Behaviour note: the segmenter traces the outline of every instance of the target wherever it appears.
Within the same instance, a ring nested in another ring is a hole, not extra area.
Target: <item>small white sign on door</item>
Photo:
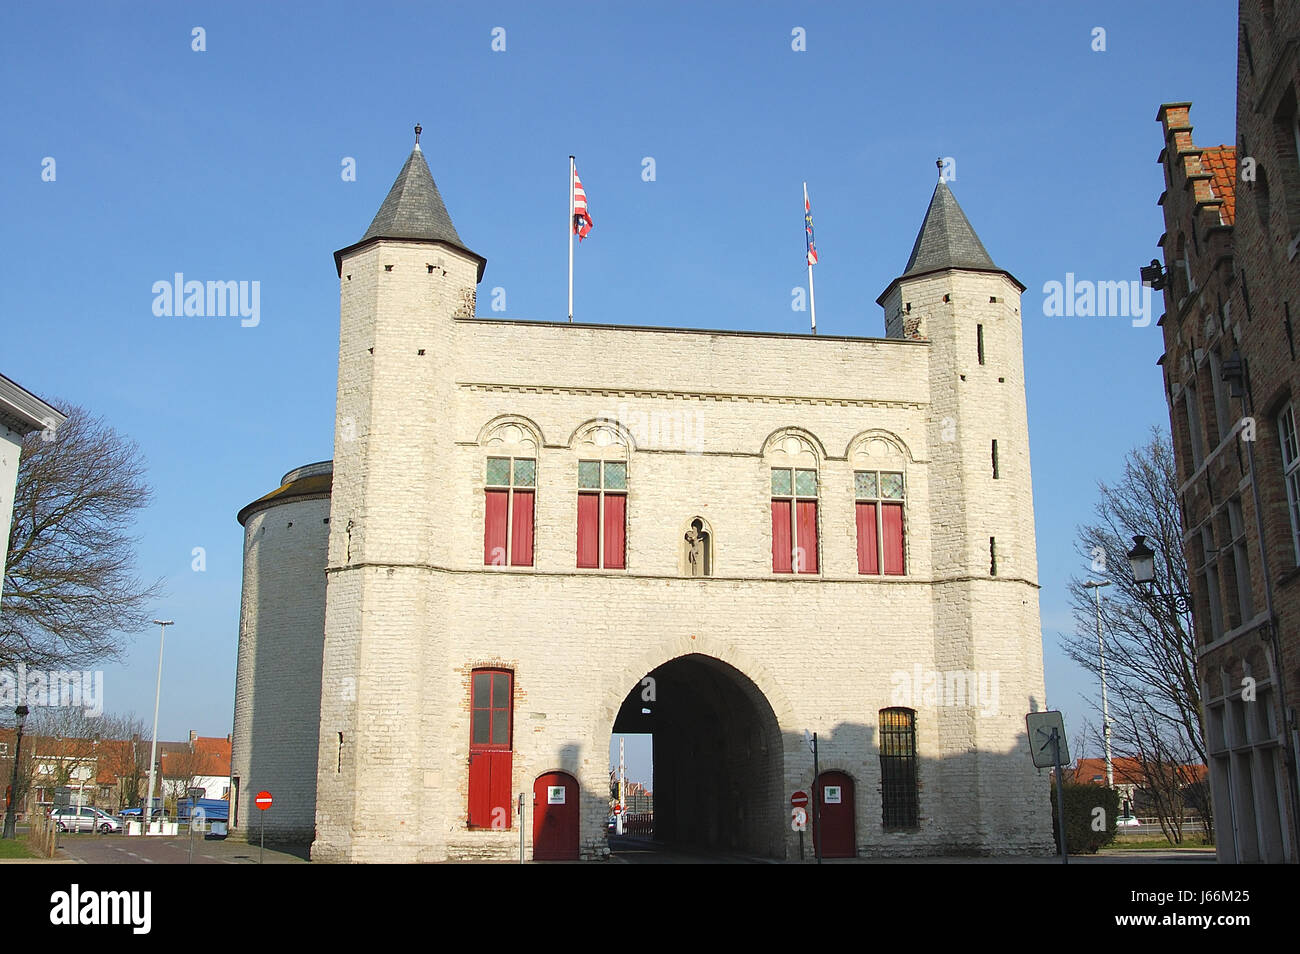
[[[564,786],[548,786],[547,791],[547,798],[548,804],[565,804],[565,798],[566,790]]]
[[[824,804],[841,804],[841,786],[825,786],[824,791]]]

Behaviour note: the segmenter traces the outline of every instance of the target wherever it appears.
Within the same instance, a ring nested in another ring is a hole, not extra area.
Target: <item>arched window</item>
[[[914,710],[903,708],[886,708],[879,711],[879,745],[881,769],[882,823],[885,829],[909,829],[918,827],[917,764],[915,714]]]
[[[491,427],[481,441],[487,452],[484,469],[484,566],[532,566],[534,562],[534,533],[537,457],[539,442],[531,428],[517,421],[505,420]]]
[[[800,434],[786,433],[770,439],[766,456],[770,467],[773,572],[817,574],[819,570],[818,511],[819,488],[818,473],[819,456],[810,440]]]
[[[880,435],[867,435],[851,446],[850,456],[854,469],[854,491],[857,540],[858,572],[862,575],[902,575],[906,574],[905,507],[905,453],[892,440]]]
[[[625,433],[611,422],[600,421],[584,427],[572,442],[577,458],[577,515],[576,566],[583,568],[626,569],[627,508],[629,493],[629,472],[630,442]]]

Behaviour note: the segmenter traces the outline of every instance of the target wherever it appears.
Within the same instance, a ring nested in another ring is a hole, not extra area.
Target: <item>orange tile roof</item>
[[[1105,761],[1101,758],[1079,758],[1076,763],[1074,774],[1074,782],[1081,784],[1105,784]],[[1113,759],[1113,771],[1115,783],[1123,785],[1143,785],[1144,775],[1140,761],[1132,758],[1119,757]],[[1201,764],[1181,766],[1194,780],[1199,781],[1205,779],[1207,768]]]
[[[206,752],[195,749],[193,761],[188,759],[189,752],[164,753],[160,758],[161,773],[165,777],[172,777],[177,772],[187,773],[196,776],[226,777],[230,775],[231,763],[228,749],[224,756],[218,752]],[[177,759],[181,760],[178,766]]]
[[[1235,222],[1235,189],[1237,166],[1236,150],[1234,146],[1220,145],[1221,146],[1202,149],[1201,162],[1205,171],[1212,174],[1210,182],[1214,195],[1222,200],[1221,217],[1224,224],[1232,226]]]

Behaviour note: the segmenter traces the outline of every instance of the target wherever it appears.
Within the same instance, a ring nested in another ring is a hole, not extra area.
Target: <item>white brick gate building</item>
[[[789,821],[789,793],[814,786],[804,730],[819,732],[822,771],[837,773],[836,830],[823,833],[827,853],[906,854],[1050,851],[1049,781],[1030,766],[1023,714],[1045,707],[1019,302],[1023,286],[991,260],[945,184],[939,182],[904,273],[883,292],[886,338],[843,337],[501,320],[475,317],[475,290],[487,264],[459,238],[417,145],[362,240],[336,253],[342,303],[334,464],[302,467],[240,513],[247,540],[233,750],[240,828],[259,788],[276,794],[267,834],[310,841],[316,860],[411,861],[514,856],[518,843],[516,795],[528,792],[528,846],[595,859],[605,854],[610,732],[654,732],[655,832],[667,840],[785,858],[798,852]]]

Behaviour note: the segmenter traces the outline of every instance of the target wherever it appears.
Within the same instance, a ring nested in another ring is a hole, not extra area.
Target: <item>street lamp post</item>
[[[152,802],[156,773],[158,718],[161,683],[163,653],[165,638],[165,626],[174,625],[174,621],[166,621],[154,619],[154,623],[160,626],[160,645],[156,689],[153,729],[147,798],[145,806],[142,812],[142,825],[141,834],[147,834],[152,820]]]
[[[1172,590],[1168,593],[1163,593],[1156,588],[1155,552],[1148,546],[1144,535],[1133,535],[1134,547],[1127,555],[1132,571],[1134,582],[1149,592],[1170,600],[1178,613],[1186,615],[1191,613],[1191,598],[1187,592],[1180,590]]]
[[[822,850],[820,842],[820,823],[819,750],[818,736],[816,732],[810,733],[805,729],[805,740],[808,745],[813,756],[814,763],[813,800],[813,827],[816,864],[822,864]]]
[[[16,839],[16,821],[15,804],[18,798],[19,771],[21,752],[21,745],[23,726],[30,709],[25,705],[20,705],[15,708],[16,736],[13,771],[3,824],[3,839]]]
[[[1108,789],[1114,789],[1114,780],[1111,737],[1111,721],[1109,715],[1105,656],[1101,622],[1101,602],[1100,591],[1102,587],[1111,585],[1109,581],[1086,581],[1083,586],[1094,590],[1096,610],[1096,625],[1099,653],[1103,711],[1103,729],[1105,756],[1106,782]]]

